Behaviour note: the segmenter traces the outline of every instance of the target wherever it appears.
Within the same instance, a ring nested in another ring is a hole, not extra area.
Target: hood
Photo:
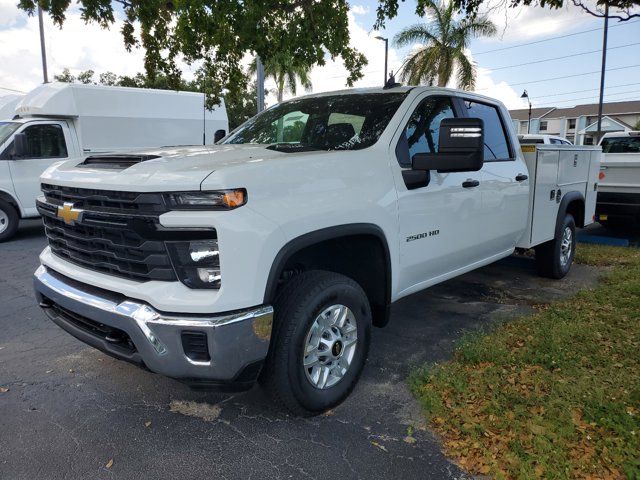
[[[111,190],[144,192],[159,191],[176,191],[199,190],[203,181],[214,171],[248,162],[271,159],[291,154],[274,151],[258,145],[232,145],[231,144],[193,147],[173,147],[158,149],[147,149],[130,153],[137,155],[159,156],[122,169],[113,169],[96,168],[86,165],[78,166],[84,162],[85,157],[65,161],[54,165],[44,172],[41,178],[42,182],[65,186]]]

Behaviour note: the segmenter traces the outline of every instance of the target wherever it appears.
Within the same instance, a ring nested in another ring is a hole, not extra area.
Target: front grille
[[[105,190],[90,189],[42,184],[41,188],[48,203],[55,205],[62,205],[66,203],[73,203],[76,208],[104,212],[147,214],[160,214],[168,211],[161,193],[141,193]]]
[[[175,281],[177,278],[164,242],[159,231],[158,213],[166,210],[160,193],[145,194],[55,186],[43,183],[42,187],[46,202],[38,201],[37,206],[42,217],[51,250],[57,256],[85,268],[138,281]],[[58,208],[66,203],[72,204],[74,209],[82,211],[81,217],[70,225],[58,216]]]
[[[69,310],[53,302],[45,297],[42,302],[47,305],[47,308],[51,308],[55,315],[97,338],[104,340],[115,347],[120,349],[129,354],[134,354],[137,350],[135,345],[128,334],[124,331],[90,319]]]

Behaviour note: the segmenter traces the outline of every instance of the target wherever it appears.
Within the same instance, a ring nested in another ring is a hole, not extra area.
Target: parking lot
[[[568,278],[558,283],[536,277],[532,260],[516,256],[408,298],[394,305],[390,326],[374,330],[369,360],[360,384],[343,405],[325,415],[309,419],[292,418],[273,408],[258,388],[239,394],[193,391],[179,383],[113,359],[80,343],[44,318],[33,298],[30,278],[37,265],[37,255],[46,243],[39,221],[32,221],[20,230],[16,239],[0,246],[3,276],[0,280],[0,385],[9,389],[0,395],[0,478],[175,478],[179,476],[200,478],[465,478],[461,471],[441,454],[437,440],[425,427],[419,407],[406,387],[406,378],[413,366],[448,359],[454,342],[464,330],[473,330],[531,311],[534,305],[558,299],[596,280],[597,270],[576,264]]]

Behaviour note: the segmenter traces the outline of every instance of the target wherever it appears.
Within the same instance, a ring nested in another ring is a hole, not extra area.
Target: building
[[[528,109],[509,110],[516,130],[520,134],[530,133],[555,135],[564,137],[577,145],[588,145],[597,144],[601,135],[597,131],[598,103],[593,103],[567,108],[560,108],[552,107],[532,109],[530,130],[528,133]],[[636,130],[640,119],[640,101],[626,101],[607,103],[603,104],[602,133]]]

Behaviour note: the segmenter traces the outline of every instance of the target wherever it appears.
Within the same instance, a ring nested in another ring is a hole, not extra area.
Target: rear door
[[[508,119],[507,114],[494,104],[473,99],[464,98],[464,116],[483,119],[484,123],[485,147],[480,190],[482,194],[482,220],[473,236],[479,253],[485,258],[503,255],[507,250],[512,250],[526,228],[529,197],[529,175],[528,170],[521,156],[517,154],[517,145],[507,126]]]
[[[444,278],[451,273],[464,268],[480,259],[481,255],[476,248],[476,231],[485,223],[481,206],[480,172],[440,173],[433,171],[427,172],[425,181],[412,185],[408,176],[417,172],[411,170],[411,158],[417,153],[437,153],[440,122],[446,118],[460,117],[461,113],[459,102],[452,97],[440,95],[422,95],[411,107],[392,143],[397,163],[392,165],[398,193],[400,270],[399,275],[399,296],[405,295],[421,289]]]
[[[26,135],[28,154],[23,158],[9,159],[8,163],[16,195],[26,215],[36,215],[35,200],[40,194],[40,185],[39,176],[54,162],[68,158],[69,131],[66,122],[51,122],[31,122],[19,132]],[[3,153],[3,157],[10,158],[13,147],[13,143],[7,147],[7,152]]]

